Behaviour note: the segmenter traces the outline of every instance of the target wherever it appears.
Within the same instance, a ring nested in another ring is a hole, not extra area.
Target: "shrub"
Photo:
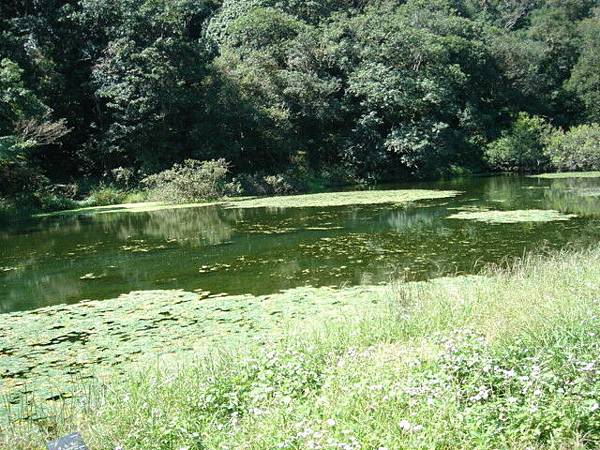
[[[224,159],[204,161],[193,160],[189,159],[180,164],[175,164],[171,169],[146,177],[141,182],[149,188],[149,197],[155,200],[171,202],[188,202],[215,199],[240,193],[241,189],[238,182],[228,182],[229,165]]]
[[[56,211],[70,209],[75,208],[79,206],[77,202],[70,198],[52,193],[43,193],[37,196],[39,207],[42,211]]]
[[[553,164],[558,170],[563,171],[600,170],[600,124],[595,123],[577,126],[571,129],[568,132],[558,131],[553,134],[549,140],[546,152]]]
[[[111,185],[106,185],[101,183],[101,184],[92,190],[88,198],[83,202],[84,206],[102,206],[118,204],[124,202],[128,194],[126,191],[117,188]]]
[[[534,172],[543,170],[548,167],[550,161],[544,151],[546,143],[552,131],[551,126],[540,117],[530,115],[526,113],[520,113],[509,131],[503,133],[500,138],[489,144],[485,151],[485,157],[488,163],[493,169],[507,171],[523,171]]]
[[[115,185],[123,189],[127,190],[131,189],[134,185],[136,181],[136,173],[134,169],[130,168],[119,167],[111,170],[111,174]]]
[[[17,211],[15,207],[14,203],[5,198],[0,197],[0,223],[9,222],[11,218]]]
[[[250,195],[288,195],[307,191],[306,183],[288,173],[282,173],[271,175],[265,175],[261,172],[252,174],[241,174],[235,179],[238,181],[243,193]]]

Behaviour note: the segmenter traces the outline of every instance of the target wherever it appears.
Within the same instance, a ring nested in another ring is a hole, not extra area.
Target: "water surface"
[[[106,299],[136,290],[175,288],[233,294],[265,294],[299,286],[335,286],[384,283],[398,277],[419,280],[446,275],[473,273],[485,265],[517,257],[528,251],[538,252],[570,246],[581,247],[598,241],[600,237],[600,179],[542,179],[508,176],[501,176],[384,187],[459,190],[462,194],[454,198],[421,201],[405,205],[371,205],[286,209],[248,208],[240,209],[215,206],[147,212],[46,217],[0,229],[0,312],[25,310],[53,304],[73,303],[86,299]],[[478,210],[482,208],[505,211],[549,209],[578,216],[564,221],[508,223],[489,223],[448,218],[458,211]]]

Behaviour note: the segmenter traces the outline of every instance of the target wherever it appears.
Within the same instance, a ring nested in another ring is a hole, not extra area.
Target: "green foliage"
[[[81,206],[103,206],[124,203],[127,196],[128,192],[114,186],[101,183],[90,191],[88,198],[85,199]]]
[[[114,168],[127,167],[136,175],[125,189],[132,189],[140,173],[153,174],[186,160],[229,160],[233,173],[293,173],[292,156],[303,151],[310,174],[326,173],[332,167],[343,168],[343,179],[367,183],[452,175],[456,166],[473,173],[485,169],[484,149],[497,136],[507,137],[506,124],[520,112],[547,118],[550,123],[566,129],[582,123],[598,122],[598,0],[441,0],[427,1],[332,0],[314,1],[286,0],[172,0],[41,0],[24,6],[11,0],[0,5],[1,52],[0,85],[0,155],[21,160],[54,183],[83,179],[104,179]],[[492,153],[507,153],[506,140],[491,144]],[[539,170],[534,160],[515,162],[523,170]],[[498,162],[504,170],[516,161]]]
[[[263,173],[257,173],[253,174],[241,174],[234,179],[240,184],[241,191],[247,195],[287,195],[296,193],[305,192],[307,188],[304,182],[287,173],[281,173],[273,175],[266,175]]]
[[[286,335],[269,338],[282,324],[265,312],[271,328],[257,339],[256,333],[245,337],[237,351],[208,352],[177,365],[149,363],[156,369],[144,367],[134,374],[127,370],[126,382],[89,386],[75,399],[65,399],[54,409],[45,409],[46,422],[32,427],[16,421],[5,428],[0,444],[8,448],[25,449],[73,429],[81,431],[89,445],[98,448],[154,449],[191,447],[215,448],[428,448],[595,449],[600,443],[598,300],[600,285],[600,252],[596,249],[578,253],[556,255],[546,260],[525,258],[508,270],[495,270],[482,277],[454,277],[426,283],[403,283],[371,292],[373,304],[363,297],[354,309],[325,321],[321,316],[291,321]],[[225,318],[224,303],[230,308],[237,297],[199,301],[189,294],[178,293],[177,302],[153,299],[157,292],[129,301],[115,301],[114,305],[93,304],[68,306],[70,314],[91,322],[90,311],[100,307],[106,316],[100,325],[114,328],[112,307],[132,312],[114,317],[122,332],[138,340],[157,323],[135,317],[146,303],[152,308],[176,308],[183,320],[196,320],[207,302],[219,311],[213,326],[218,328]],[[356,298],[356,287],[334,291],[322,288],[320,292],[338,307],[344,295]],[[21,320],[30,336],[40,315],[23,313],[10,321]],[[155,329],[156,338],[186,348],[191,344]],[[247,308],[253,297],[237,298],[237,306]],[[81,347],[57,339],[52,345]],[[43,326],[43,333],[66,333]],[[290,293],[278,293],[268,299],[285,298]],[[42,358],[42,353],[28,352],[29,358]]]
[[[568,89],[576,93],[585,107],[586,112],[585,117],[588,121],[596,122],[600,122],[600,74],[598,69],[600,66],[600,8],[596,17],[583,21],[580,25],[580,32],[582,36],[581,53],[577,62],[573,68],[570,78],[567,83]]]
[[[589,171],[600,170],[600,124],[594,123],[574,127],[566,132],[560,130],[553,134],[548,143],[546,152],[555,167],[561,171]]]
[[[489,165],[496,170],[513,171],[526,171],[531,172],[542,171],[548,167],[549,161],[545,152],[545,146],[552,130],[545,120],[536,116],[531,116],[526,113],[520,113],[517,117],[510,130],[503,133],[502,136],[488,145],[485,154]]]
[[[182,164],[175,164],[172,168],[145,178],[142,182],[149,188],[149,197],[154,200],[178,203],[183,203],[221,198],[230,195],[240,193],[239,183],[228,181],[229,165],[224,159],[205,161],[187,160]]]

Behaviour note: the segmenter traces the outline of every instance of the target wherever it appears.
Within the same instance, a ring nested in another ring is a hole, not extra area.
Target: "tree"
[[[516,171],[537,172],[547,169],[550,162],[545,150],[548,141],[553,131],[550,125],[543,119],[537,116],[532,116],[526,113],[519,113],[510,130],[503,132],[500,138],[490,143],[486,149],[486,157],[489,164],[494,169],[506,171]]]
[[[580,32],[582,36],[581,54],[571,73],[571,76],[567,83],[567,88],[578,96],[585,107],[585,114],[584,119],[588,121],[600,122],[600,10],[598,10],[598,16],[584,21],[580,24]]]

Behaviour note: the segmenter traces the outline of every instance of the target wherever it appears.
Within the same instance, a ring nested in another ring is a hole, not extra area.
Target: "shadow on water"
[[[264,294],[303,285],[375,284],[389,281],[393,277],[415,280],[450,274],[472,273],[485,264],[521,256],[525,251],[589,245],[600,237],[600,179],[567,179],[553,180],[508,176],[497,176],[384,187],[404,188],[451,189],[463,191],[459,197],[416,202],[403,205],[371,205],[267,210],[263,208],[239,209],[214,206],[146,212],[47,217],[0,230],[0,312],[25,310],[58,303],[73,303],[85,299],[105,299],[135,290],[164,289],[206,290],[213,292]],[[504,211],[541,209],[576,214],[576,218],[559,222],[525,222],[502,224],[447,219],[458,211]]]

